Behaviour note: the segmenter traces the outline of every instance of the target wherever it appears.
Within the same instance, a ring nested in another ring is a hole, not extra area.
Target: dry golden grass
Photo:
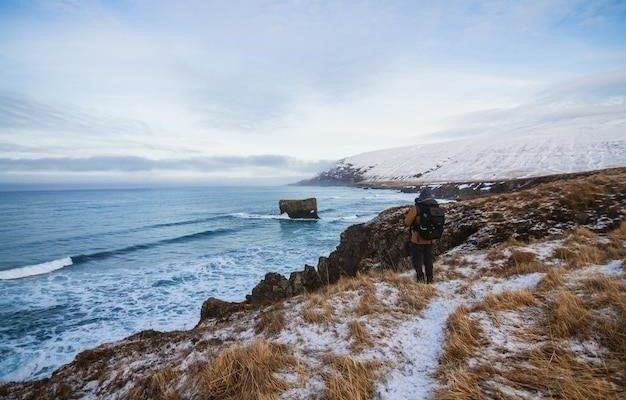
[[[286,323],[284,310],[279,308],[280,309],[271,309],[261,313],[258,317],[255,326],[255,332],[258,334],[263,333],[263,332],[269,335],[276,335],[280,333],[284,328]]]
[[[577,268],[597,264],[604,260],[604,255],[599,246],[595,245],[577,243],[573,242],[569,242],[562,246],[555,249],[554,256],[559,259],[566,261],[567,265],[573,268]]]
[[[547,291],[555,289],[563,285],[564,280],[563,275],[564,273],[562,269],[556,268],[551,268],[542,279],[538,285],[538,289],[542,291]]]
[[[315,293],[309,297],[302,310],[301,316],[304,321],[308,323],[329,325],[333,320],[333,308],[330,302],[330,298],[327,294],[321,293]]]
[[[482,400],[490,397],[479,384],[488,380],[494,373],[493,369],[488,366],[481,366],[477,368],[467,368],[463,367],[457,368],[453,368],[446,373],[447,385],[435,392],[434,399],[437,400]]]
[[[447,336],[440,362],[439,374],[446,374],[446,371],[462,363],[469,357],[473,356],[478,350],[483,340],[482,336],[482,332],[477,321],[471,319],[469,315],[470,311],[467,307],[460,306],[451,314],[447,321]]]
[[[179,375],[173,368],[166,368],[155,373],[139,381],[130,391],[126,398],[128,400],[151,400],[155,399],[164,400],[178,400],[183,398],[177,393],[176,388],[179,381]]]
[[[605,260],[615,260],[620,259],[626,263],[626,246],[624,246],[624,242],[626,242],[626,221],[622,221],[620,225],[614,230],[609,234],[610,241],[605,250],[606,253]]]
[[[626,368],[626,281],[599,274],[593,275],[581,281],[578,290],[582,291],[585,295],[583,299],[584,305],[589,310],[591,315],[590,330],[598,341],[604,345],[615,354],[619,354]]]
[[[532,252],[514,249],[508,258],[507,263],[508,265],[512,266],[531,263],[536,261],[536,254]]]
[[[223,352],[209,364],[200,369],[196,373],[196,383],[198,394],[202,399],[221,400],[247,400],[272,399],[288,388],[288,384],[276,376],[276,373],[296,366],[296,359],[288,352],[286,347],[263,341],[258,341],[246,346],[235,346],[228,349]]]
[[[342,294],[346,292],[353,291],[364,290],[370,287],[374,287],[375,282],[374,273],[361,273],[354,277],[341,277],[335,284],[325,287],[325,293],[329,295],[338,294]]]
[[[358,302],[354,309],[354,312],[359,315],[366,315],[371,314],[377,310],[379,303],[373,286],[366,286],[362,291]]]
[[[378,364],[371,362],[365,363],[348,356],[343,357],[329,357],[327,360],[328,364],[333,368],[335,372],[330,374],[326,374],[324,378],[326,386],[324,399],[331,400],[367,400],[372,398],[374,391],[374,381]]]
[[[520,275],[533,273],[540,272],[545,272],[550,268],[542,263],[535,261],[531,261],[533,262],[514,264],[510,265],[506,265],[502,268],[495,269],[491,270],[486,270],[483,275],[490,275],[507,278],[516,275]]]
[[[579,297],[569,290],[564,289],[560,291],[553,305],[548,311],[548,322],[551,334],[556,337],[563,338],[574,336],[588,337],[590,333],[589,331],[591,318],[588,310]]]
[[[348,330],[349,338],[352,342],[352,349],[356,351],[362,349],[366,345],[368,345],[371,341],[371,337],[366,328],[361,321],[353,320],[348,323]]]
[[[618,227],[614,230],[611,232],[610,237],[617,240],[626,241],[626,221],[622,221]]]
[[[596,234],[592,231],[586,227],[582,226],[578,226],[574,231],[571,237],[575,240],[583,241],[594,240],[597,238]]]
[[[478,304],[473,307],[472,311],[484,311],[488,312],[508,310],[515,310],[524,307],[536,306],[538,302],[534,294],[527,290],[517,290],[513,291],[508,291],[495,295],[490,295]]]
[[[429,303],[430,299],[436,295],[437,291],[435,287],[431,285],[416,282],[412,277],[401,275],[394,273],[389,273],[382,276],[382,279],[386,282],[396,287],[399,293],[399,303],[404,312],[412,313],[419,312]]]
[[[545,397],[552,398],[578,400],[592,400],[617,399],[621,398],[619,391],[612,383],[610,379],[610,374],[620,371],[610,371],[607,367],[576,359],[568,352],[552,344],[548,344],[531,352],[528,357],[529,365],[517,365],[502,374],[509,385],[515,388],[536,391],[545,395]]]

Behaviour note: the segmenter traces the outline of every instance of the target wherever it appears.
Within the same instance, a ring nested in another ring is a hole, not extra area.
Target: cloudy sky
[[[369,150],[459,138],[487,132],[504,135],[515,127],[548,124],[564,120],[571,124],[626,119],[626,4],[623,0],[461,1],[162,1],[147,0],[73,1],[1,0],[0,5],[0,184],[133,183],[287,182],[312,175],[337,159]]]

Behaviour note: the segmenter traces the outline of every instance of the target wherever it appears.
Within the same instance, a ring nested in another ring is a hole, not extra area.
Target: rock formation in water
[[[279,205],[280,213],[282,214],[287,213],[290,218],[305,219],[318,219],[317,208],[317,202],[316,198],[307,198],[309,199],[297,200],[280,200]]]

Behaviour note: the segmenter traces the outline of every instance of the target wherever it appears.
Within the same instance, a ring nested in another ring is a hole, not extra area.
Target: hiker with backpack
[[[433,279],[433,240],[441,238],[445,221],[444,212],[439,206],[436,200],[432,198],[432,193],[430,188],[426,187],[420,191],[419,197],[415,199],[415,205],[408,210],[404,219],[404,223],[410,230],[410,235],[409,250],[413,266],[416,272],[416,277],[418,282],[432,283]]]

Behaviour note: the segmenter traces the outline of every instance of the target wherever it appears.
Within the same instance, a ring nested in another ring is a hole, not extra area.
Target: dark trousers
[[[420,283],[424,281],[424,275],[426,278],[426,282],[430,284],[433,280],[433,244],[420,244],[410,243],[410,248],[412,263],[416,273],[417,279]],[[422,270],[422,266],[424,266],[424,271]]]

